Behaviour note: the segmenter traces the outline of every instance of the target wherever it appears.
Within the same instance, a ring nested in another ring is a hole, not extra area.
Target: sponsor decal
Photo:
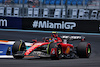
[[[40,45],[39,46],[43,44],[44,43],[36,43],[32,46],[36,45]]]
[[[55,54],[55,50],[53,48],[51,51],[51,54]]]
[[[7,27],[7,20],[5,19],[0,19],[0,26],[4,26]]]
[[[80,36],[72,36],[69,38],[74,39],[82,39],[82,37]]]
[[[66,22],[62,21],[62,23],[57,23],[49,22],[49,20],[45,21],[41,21],[35,20],[32,25],[34,29],[35,28],[45,28],[58,29],[74,29],[72,28],[76,27],[76,23],[74,22]]]
[[[57,51],[56,53],[57,49],[58,48],[52,48],[51,50],[51,54],[57,54]]]
[[[68,46],[65,52],[67,55],[70,51],[70,47]]]
[[[62,36],[62,38],[64,38],[69,39],[67,38],[74,39],[82,39],[82,36]],[[84,38],[85,38],[85,37],[84,36]]]

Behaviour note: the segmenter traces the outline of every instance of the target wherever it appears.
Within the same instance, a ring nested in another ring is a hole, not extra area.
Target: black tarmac
[[[26,58],[18,60],[16,59],[0,59],[0,67],[100,67],[100,36],[84,35],[82,35],[86,37],[86,41],[90,43],[91,43],[92,48],[92,52],[90,58],[85,58],[69,59],[64,59],[56,60],[52,60],[49,58]],[[30,42],[32,42],[32,39],[38,39],[36,40],[41,41],[43,37],[47,37],[51,35],[51,33],[37,33],[33,32],[35,33],[20,32],[3,31],[2,31],[0,31],[0,40],[20,40],[20,39]],[[75,41],[73,42],[72,43],[76,46],[79,42],[80,41]],[[64,34],[60,34],[58,35],[62,35]],[[67,35],[69,34],[65,34],[63,35]]]

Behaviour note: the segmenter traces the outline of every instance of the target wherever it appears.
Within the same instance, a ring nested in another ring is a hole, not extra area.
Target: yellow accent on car
[[[19,46],[19,52],[22,44],[22,40],[20,40],[21,42]]]
[[[67,55],[70,51],[70,47],[67,47],[66,51],[65,52]]]
[[[55,33],[59,33],[57,32],[51,32],[55,34]]]

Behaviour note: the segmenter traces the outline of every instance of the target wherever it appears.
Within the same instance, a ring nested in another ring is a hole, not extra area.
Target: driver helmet
[[[52,40],[53,39],[49,38],[49,42],[52,42]]]
[[[52,36],[51,34],[52,37],[57,38],[58,37],[58,33],[56,32],[52,32]]]

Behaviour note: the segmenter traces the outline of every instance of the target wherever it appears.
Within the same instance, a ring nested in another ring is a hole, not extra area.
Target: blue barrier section
[[[11,47],[10,51],[10,55],[12,55],[12,45],[0,44],[0,55],[6,55],[8,47]]]
[[[13,17],[6,17],[0,16],[0,28],[9,28],[18,29],[22,29],[22,19],[21,18]]]

